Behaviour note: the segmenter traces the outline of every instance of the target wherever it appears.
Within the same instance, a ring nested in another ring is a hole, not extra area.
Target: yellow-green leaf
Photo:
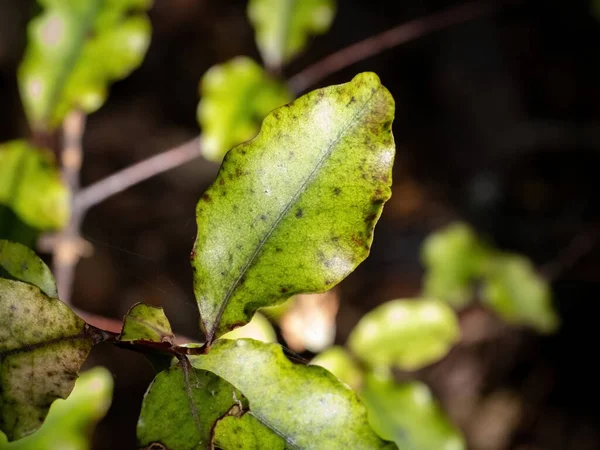
[[[439,298],[447,301],[457,307],[463,307],[473,299],[473,282],[484,272],[491,253],[470,227],[463,223],[457,222],[433,233],[424,242],[421,255],[425,271],[423,295],[434,298]]]
[[[141,63],[149,44],[151,30],[149,19],[143,11],[149,8],[152,0],[38,0],[43,9],[42,13],[31,21],[28,27],[28,44],[19,71],[19,80],[21,95],[30,124],[33,128],[45,130],[56,127],[71,109],[80,109],[89,113],[98,109],[106,101],[108,84],[126,76]]]
[[[365,315],[352,331],[348,341],[348,346],[357,357],[374,367],[383,366],[395,366],[404,370],[415,370],[437,361],[448,353],[453,344],[457,342],[460,336],[460,330],[455,312],[443,301],[424,299],[422,300],[393,300],[385,303]]]
[[[165,342],[174,343],[174,336],[170,324],[164,313],[163,308],[139,303],[132,306],[125,317],[122,331],[119,337],[119,341],[128,341],[145,340],[155,342]]]
[[[530,326],[541,332],[548,333],[555,331],[559,324],[559,320],[553,308],[551,290],[546,280],[536,273],[535,269],[529,260],[519,255],[505,254],[498,254],[493,259],[485,278],[482,293],[482,301],[492,308],[498,315],[508,322]]]
[[[53,276],[47,265],[37,256],[33,250],[21,244],[4,240],[0,240],[0,269],[3,269],[11,278],[31,284],[38,287],[43,293],[50,297],[58,297],[56,284]]]
[[[261,313],[255,313],[252,319],[249,323],[230,332],[221,337],[225,339],[232,339],[249,338],[264,342],[266,343],[277,342],[277,337],[272,325]]]
[[[235,148],[227,154],[216,180],[200,199],[197,208],[198,232],[192,256],[195,293],[208,341],[248,322],[258,308],[279,303],[296,293],[326,291],[347,276],[369,253],[374,227],[390,194],[391,174],[395,150],[391,128],[394,112],[393,98],[374,73],[362,73],[348,83],[316,90],[272,112],[266,117],[256,138]]]
[[[335,14],[335,0],[250,0],[248,7],[248,15],[256,31],[256,40],[266,65],[270,67],[278,67],[292,59],[304,49],[312,35],[323,34],[329,29]]]
[[[233,147],[256,136],[263,118],[272,110],[292,100],[292,96],[283,83],[268,76],[262,67],[248,57],[238,57],[226,63],[215,65],[206,72],[200,83],[200,91],[201,99],[197,110],[198,123],[202,129],[201,144],[203,154],[208,160],[220,162],[227,151]]]
[[[427,386],[419,382],[396,384],[389,380],[383,380],[373,376],[369,376],[361,392],[361,398],[367,406],[368,410],[369,421],[376,432],[383,438],[394,441],[401,450],[466,450],[466,445],[461,434],[449,421],[435,400],[432,394]]]
[[[91,446],[91,435],[92,427],[106,414],[111,402],[113,386],[112,374],[106,369],[97,367],[86,372],[82,373],[68,399],[55,401],[52,405],[44,423],[38,431],[18,441],[3,444],[0,435],[0,448],[10,450],[89,450]]]
[[[356,390],[361,386],[363,377],[362,370],[353,357],[345,348],[338,346],[333,346],[324,351],[311,360],[311,364],[323,367],[329,371],[352,388]]]
[[[396,445],[381,440],[369,426],[366,410],[353,391],[322,367],[292,364],[284,355],[281,346],[248,339],[230,340],[217,340],[206,355],[194,357],[192,363],[196,368],[210,371],[231,383],[248,399],[251,414],[260,422],[285,440],[289,449],[318,450],[351,450],[395,449]]]
[[[219,449],[226,450],[283,450],[287,449],[285,440],[272,431],[250,414],[247,413],[240,417],[227,416],[220,420],[215,427],[215,443]]]
[[[0,145],[0,203],[10,207],[22,221],[39,230],[50,230],[60,228],[67,224],[70,214],[69,195],[66,187],[62,182],[59,172],[55,166],[52,154],[48,151],[34,147],[24,141],[12,141]]]
[[[16,440],[34,432],[41,426],[53,401],[59,398],[66,398],[73,388],[79,369],[85,360],[93,344],[93,340],[87,332],[87,324],[72,312],[69,307],[58,300],[46,296],[35,286],[17,281],[0,278],[0,430],[6,434],[9,440]]]
[[[243,396],[227,382],[212,373],[190,367],[184,370],[184,366],[176,365],[158,374],[150,386],[145,396],[137,426],[138,443],[141,448],[156,449],[168,448],[170,450],[196,450],[213,449],[213,431],[217,421],[226,415],[234,407],[241,413]]]

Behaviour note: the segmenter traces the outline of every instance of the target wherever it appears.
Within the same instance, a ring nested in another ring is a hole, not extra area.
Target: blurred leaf
[[[349,336],[348,345],[352,352],[362,360],[374,367],[381,366],[395,366],[404,370],[415,370],[437,361],[446,355],[454,344],[460,339],[460,329],[456,315],[452,308],[442,301],[425,299],[423,300],[393,300],[385,303],[363,316]]]
[[[151,444],[156,443],[156,448],[167,448],[171,450],[212,449],[212,433],[217,421],[228,413],[234,406],[241,412],[241,394],[228,383],[212,373],[190,367],[184,371],[178,364],[158,374],[150,386],[144,398],[137,426],[138,445],[145,448],[154,448]]]
[[[0,268],[4,269],[10,276],[10,278],[37,286],[43,293],[50,297],[58,297],[56,285],[54,278],[50,270],[42,260],[37,256],[35,252],[24,245],[8,241],[0,240]]]
[[[165,315],[162,307],[157,307],[139,303],[132,306],[125,317],[122,331],[119,337],[119,341],[130,341],[143,340],[155,342],[165,342],[174,343],[174,336],[169,321]]]
[[[336,332],[336,317],[339,306],[339,300],[337,292],[333,289],[319,294],[300,294],[295,297],[295,301],[282,318],[279,323],[282,335],[288,347],[297,352],[308,350],[314,353],[320,352],[334,344]]]
[[[59,172],[55,166],[51,153],[34,147],[24,141],[11,141],[0,145],[0,203],[7,205],[27,224],[40,230],[58,229],[66,225],[70,216],[69,193],[62,181]]]
[[[459,431],[450,423],[441,409],[433,398],[431,393],[427,386],[419,382],[396,384],[391,381],[379,379],[373,376],[368,376],[361,392],[361,398],[367,406],[368,410],[369,421],[374,429],[382,438],[394,441],[401,450],[466,450],[466,445]]]
[[[473,289],[472,282],[483,273],[490,256],[489,251],[483,244],[472,229],[464,223],[454,223],[430,235],[423,244],[421,256],[425,267],[424,296],[446,300],[454,306],[461,307],[469,303],[473,297]]]
[[[93,344],[92,339],[86,332],[86,323],[73,313],[68,306],[58,300],[46,296],[35,286],[17,281],[0,279],[0,379],[2,383],[0,393],[0,428],[10,440],[16,440],[34,432],[40,427],[53,401],[58,398],[66,398],[73,388],[79,369],[85,360]]]
[[[101,367],[97,367],[82,374],[75,384],[75,388],[66,400],[57,400],[52,405],[44,423],[38,431],[24,438],[12,443],[3,444],[0,436],[0,448],[10,450],[87,450],[91,448],[90,442],[92,427],[106,414],[111,402],[113,386],[113,380],[109,371]]]
[[[222,336],[223,339],[232,339],[249,338],[268,343],[277,342],[277,337],[272,325],[263,315],[257,312],[249,323],[232,331],[227,333]]]
[[[541,332],[548,333],[555,331],[559,324],[559,320],[553,308],[552,303],[551,289],[546,281],[536,273],[535,269],[529,260],[521,256],[509,254],[500,254],[495,257],[490,265],[489,272],[485,278],[482,293],[482,301],[488,305],[501,317],[508,322],[516,323],[530,326]]]
[[[267,67],[277,68],[291,60],[305,48],[311,35],[322,34],[328,31],[335,14],[335,0],[251,0],[248,4],[248,16],[256,31],[256,41]]]
[[[192,256],[194,287],[204,329],[209,343],[216,337],[248,322],[258,308],[277,304],[297,293],[326,291],[345,277],[368,255],[373,236],[373,229],[390,194],[391,174],[395,150],[391,127],[394,111],[394,100],[374,73],[362,73],[348,83],[316,90],[269,114],[264,120],[260,134],[253,140],[237,147],[227,154],[216,180],[200,199],[197,208],[198,233]]]
[[[240,417],[227,416],[219,421],[215,429],[215,442],[217,447],[224,450],[283,450],[287,449],[285,440],[272,431],[255,418],[249,412]]]
[[[363,374],[360,367],[347,350],[339,346],[334,346],[317,355],[311,362],[312,365],[317,365],[326,369],[352,388],[356,390],[359,388],[362,382]]]
[[[34,248],[41,232],[27,224],[9,207],[0,202],[0,239],[20,243],[30,248]]]
[[[37,0],[44,9],[42,14],[32,20],[28,27],[28,45],[18,73],[21,95],[31,128],[46,130],[54,128],[60,124],[67,113],[73,109],[80,109],[88,113],[96,110],[106,101],[108,86],[111,82],[125,77],[141,63],[148,47],[151,31],[149,19],[143,11],[150,7],[151,0]]]
[[[200,84],[201,99],[197,111],[198,122],[202,129],[201,142],[203,154],[208,160],[220,162],[227,151],[232,147],[255,137],[259,130],[261,121],[270,111],[292,100],[292,95],[282,83],[269,77],[259,65],[247,57],[238,57],[226,63],[213,66],[204,75]]]
[[[354,392],[323,368],[316,366],[295,365],[284,356],[281,346],[247,339],[234,340],[220,340],[215,342],[208,354],[192,358],[195,367],[213,372],[231,383],[249,400],[250,414],[287,441],[292,448],[311,449],[390,449],[396,447],[379,439],[368,424],[365,407],[359,402]]]

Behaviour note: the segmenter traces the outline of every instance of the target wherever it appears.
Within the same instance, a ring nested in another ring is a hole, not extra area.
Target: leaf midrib
[[[325,162],[331,155],[344,134],[358,119],[374,97],[382,87],[378,86],[364,104],[350,120],[346,126],[341,130],[335,140],[329,146],[321,158],[273,223],[265,235],[261,240],[247,262],[242,268],[238,277],[230,287],[226,293],[209,333],[207,333],[207,343],[212,343],[215,334],[224,312],[235,290],[239,285],[241,280],[255,261],[260,253],[265,244],[272,235],[279,224],[298,200],[301,195],[306,191],[307,187],[313,180],[317,171],[322,168]]]

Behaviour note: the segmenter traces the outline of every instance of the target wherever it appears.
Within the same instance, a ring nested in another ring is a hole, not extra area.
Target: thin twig
[[[588,231],[576,235],[562,251],[560,251],[556,258],[546,263],[539,268],[539,273],[549,281],[555,281],[559,277],[572,268],[584,257],[592,251],[598,240],[598,232]]]
[[[53,271],[56,279],[59,295],[63,302],[69,304],[72,291],[74,268],[82,254],[82,242],[79,232],[81,221],[81,216],[75,213],[74,200],[79,190],[80,178],[80,171],[83,159],[82,138],[85,127],[86,115],[80,111],[72,111],[65,119],[63,126],[63,145],[61,155],[62,176],[69,189],[72,214],[69,224],[55,236],[55,241],[53,247]]]
[[[176,147],[132,165],[109,176],[81,190],[75,199],[75,209],[78,211],[86,211],[91,207],[122,191],[143,181],[174,168],[178,167],[200,156],[202,152],[200,144],[200,135],[191,140]]]
[[[378,54],[386,50],[407,42],[412,41],[432,32],[437,31],[493,12],[499,7],[496,3],[476,1],[463,4],[426,17],[413,20],[344,48],[309,66],[289,79],[288,85],[293,92],[299,94],[318,83],[328,76],[349,66]]]

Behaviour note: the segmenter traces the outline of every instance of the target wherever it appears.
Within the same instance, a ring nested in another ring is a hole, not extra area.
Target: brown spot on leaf
[[[303,216],[303,210],[304,209],[300,208],[296,211],[295,217],[298,218],[302,218]]]
[[[211,197],[206,193],[204,193],[202,197],[202,200],[208,203],[212,202],[211,201]]]

